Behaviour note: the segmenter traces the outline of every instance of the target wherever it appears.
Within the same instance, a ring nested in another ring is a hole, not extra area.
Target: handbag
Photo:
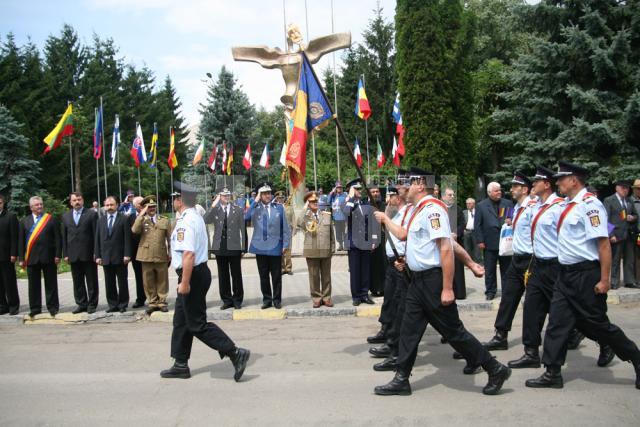
[[[499,256],[513,256],[513,230],[511,226],[505,223],[502,227],[500,232],[499,249]]]

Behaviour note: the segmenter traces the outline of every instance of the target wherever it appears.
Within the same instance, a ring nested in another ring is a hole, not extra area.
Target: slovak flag
[[[269,162],[270,158],[269,159],[268,143],[265,143],[265,146],[260,159],[260,166],[266,168],[270,167],[269,166]]]
[[[398,145],[395,136],[394,137],[393,141],[392,154],[392,160],[393,164],[397,167],[400,167],[400,155],[398,149]]]
[[[357,167],[361,167],[363,162],[361,153],[359,145],[359,141],[357,137],[356,137],[353,155],[356,161]]]
[[[141,164],[146,162],[147,160],[146,152],[144,144],[142,132],[140,124],[138,122],[136,129],[136,135],[134,139],[130,153],[135,163],[136,168],[139,168]]]
[[[242,163],[245,169],[248,170],[250,169],[252,165],[251,152],[250,144],[248,144],[244,155]]]

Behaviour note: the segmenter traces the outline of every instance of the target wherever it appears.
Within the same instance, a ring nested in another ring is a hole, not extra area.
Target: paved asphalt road
[[[413,395],[408,397],[380,397],[373,394],[373,387],[391,380],[392,373],[374,373],[364,337],[377,329],[376,318],[342,318],[308,318],[273,321],[224,321],[218,322],[238,344],[252,349],[250,364],[241,383],[234,383],[231,363],[199,343],[195,344],[190,364],[193,376],[190,380],[162,380],[157,373],[170,365],[169,353],[170,325],[161,323],[61,326],[0,326],[0,425],[190,425],[343,425],[348,426],[369,425],[582,425],[640,425],[640,391],[634,388],[634,371],[631,365],[616,359],[609,368],[596,368],[597,346],[585,340],[578,351],[570,352],[565,372],[565,390],[532,390],[524,387],[524,380],[542,372],[538,370],[516,370],[500,396],[490,397],[480,394],[487,375],[464,376],[461,371],[465,362],[451,360],[451,347],[441,344],[431,328],[425,335],[412,378]],[[635,341],[640,341],[640,307],[610,307],[611,316]],[[490,338],[495,312],[465,312],[462,317],[468,328],[482,340]],[[520,332],[521,315],[518,311],[510,350],[495,353],[503,363],[521,354]]]

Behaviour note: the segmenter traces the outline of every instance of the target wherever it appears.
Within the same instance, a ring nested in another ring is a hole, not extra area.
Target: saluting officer
[[[234,380],[238,382],[243,374],[250,356],[250,350],[239,348],[215,323],[207,322],[206,303],[206,296],[211,283],[211,273],[207,265],[208,255],[208,239],[204,221],[194,208],[197,194],[197,189],[175,180],[174,187],[181,194],[173,200],[174,210],[180,213],[171,236],[171,264],[178,276],[177,296],[173,321],[173,329],[171,341],[171,357],[175,359],[174,365],[160,374],[164,378],[190,378],[190,370],[188,366],[194,336],[211,348],[218,351],[221,357],[229,357],[235,369]]]
[[[511,193],[516,202],[511,223],[513,231],[513,257],[503,281],[501,300],[495,322],[495,335],[485,346],[490,350],[506,350],[508,346],[507,337],[520,302],[525,290],[524,275],[530,265],[533,251],[531,237],[532,208],[538,202],[530,196],[531,182],[526,175],[519,171],[515,171],[511,184]]]
[[[389,231],[401,240],[406,240],[406,262],[411,272],[411,285],[408,290],[405,301],[405,312],[401,328],[396,374],[393,380],[386,385],[375,387],[374,392],[380,395],[411,395],[409,377],[417,355],[418,345],[429,322],[458,351],[472,364],[481,366],[487,371],[489,379],[482,393],[490,395],[497,394],[505,381],[510,377],[511,370],[494,359],[476,338],[467,331],[459,317],[453,289],[454,259],[454,251],[446,208],[443,202],[433,197],[435,181],[431,174],[421,169],[410,168],[411,185],[407,199],[415,205],[405,228],[391,221],[384,213],[376,212],[375,217],[387,227]]]
[[[168,266],[170,262],[170,252],[171,224],[169,218],[157,214],[156,196],[146,196],[141,203],[142,209],[136,218],[131,229],[133,233],[140,236],[136,259],[141,262],[144,288],[146,296],[149,302],[149,307],[146,311],[149,315],[156,311],[167,312],[168,278]]]
[[[590,338],[611,346],[616,355],[623,360],[632,362],[636,373],[636,388],[640,389],[640,351],[634,342],[629,339],[620,328],[609,321],[607,314],[607,293],[610,288],[611,248],[608,236],[607,215],[604,206],[593,194],[586,192],[585,183],[588,172],[585,168],[563,161],[559,161],[559,172],[555,175],[559,192],[568,196],[558,220],[558,258],[560,265],[560,271],[551,302],[548,325],[545,333],[543,359],[547,371],[539,377],[525,381],[527,387],[542,388],[563,388],[561,368],[565,361],[569,335],[574,326]]]

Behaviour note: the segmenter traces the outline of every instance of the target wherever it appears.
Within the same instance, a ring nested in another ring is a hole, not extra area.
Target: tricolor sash
[[[27,238],[27,242],[25,255],[24,262],[28,263],[32,249],[35,245],[41,234],[44,229],[51,219],[51,214],[45,213],[39,220],[35,222],[31,229]]]

